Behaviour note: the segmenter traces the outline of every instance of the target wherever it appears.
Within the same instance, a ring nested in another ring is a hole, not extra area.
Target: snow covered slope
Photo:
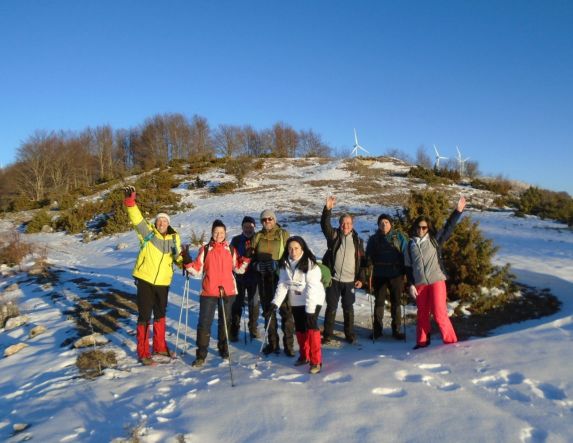
[[[520,281],[539,288],[549,288],[563,303],[563,309],[553,316],[500,328],[492,337],[470,340],[447,346],[436,343],[425,349],[413,352],[414,325],[408,326],[406,343],[385,337],[373,344],[368,338],[370,304],[364,293],[358,293],[356,306],[359,340],[357,345],[340,344],[323,349],[324,367],[320,375],[310,376],[305,369],[293,367],[294,359],[282,355],[265,358],[259,356],[260,340],[231,346],[235,386],[231,388],[228,364],[220,360],[213,340],[205,367],[192,370],[198,309],[199,280],[191,280],[187,349],[179,338],[179,351],[186,350],[175,362],[144,368],[136,363],[133,314],[122,322],[122,327],[108,336],[110,342],[104,349],[115,349],[120,361],[117,369],[107,369],[104,376],[88,381],[79,377],[75,362],[79,351],[61,345],[75,333],[73,321],[66,314],[78,301],[96,293],[114,290],[135,293],[130,271],[139,246],[133,232],[84,244],[79,237],[60,234],[35,234],[26,239],[47,247],[49,260],[57,271],[52,281],[42,281],[21,274],[2,278],[3,297],[19,300],[21,312],[30,318],[29,324],[0,333],[0,352],[20,341],[29,345],[18,353],[0,360],[0,440],[4,441],[99,442],[138,436],[139,441],[256,442],[338,441],[477,442],[573,442],[573,233],[563,225],[534,218],[517,219],[504,212],[486,213],[468,211],[467,215],[478,219],[485,234],[499,244],[498,264],[510,262]],[[376,215],[394,208],[374,204],[369,196],[356,195],[357,177],[340,161],[328,163],[304,160],[285,163],[271,161],[265,173],[247,177],[247,187],[234,194],[216,196],[204,190],[188,191],[184,185],[177,190],[196,208],[172,217],[172,223],[187,242],[193,232],[208,232],[213,218],[222,218],[229,228],[229,236],[237,234],[243,215],[257,216],[266,207],[275,209],[279,220],[289,231],[303,236],[319,257],[327,248],[317,223],[327,193],[336,192],[340,205],[335,211],[349,210],[357,214],[356,228],[364,238],[375,230]],[[185,279],[178,273],[172,284],[168,310],[168,340],[174,346]],[[399,192],[407,192],[408,181],[398,173],[377,178]],[[47,332],[29,339],[28,332],[38,323],[47,327]],[[216,171],[202,178],[214,181],[228,179]],[[372,164],[372,169],[385,172],[390,165]],[[116,250],[117,243],[128,242],[129,248]],[[29,426],[21,432],[13,431],[16,424]],[[465,192],[465,187],[453,187],[454,194]],[[6,291],[15,281],[19,288]]]

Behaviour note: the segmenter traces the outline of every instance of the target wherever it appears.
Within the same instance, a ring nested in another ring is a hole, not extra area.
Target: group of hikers
[[[442,229],[437,230],[427,215],[419,216],[412,224],[408,237],[394,228],[392,218],[386,214],[378,216],[376,233],[369,238],[366,247],[353,226],[353,217],[347,213],[340,215],[337,228],[332,226],[331,218],[336,196],[328,196],[321,217],[321,228],[327,243],[327,251],[320,263],[302,237],[290,234],[278,224],[276,214],[270,209],[263,210],[259,218],[262,228],[257,232],[255,218],[248,216],[243,217],[240,234],[227,241],[225,224],[217,218],[212,224],[210,241],[199,248],[196,258],[192,258],[187,247],[182,248],[179,235],[170,225],[169,214],[158,213],[153,223],[146,222],[136,203],[135,187],[125,187],[124,204],[140,241],[140,248],[133,274],[137,287],[137,356],[142,365],[154,365],[153,355],[171,356],[165,337],[165,319],[168,294],[175,264],[191,275],[202,278],[194,367],[201,367],[206,361],[214,313],[218,310],[218,351],[222,358],[229,359],[229,341],[238,342],[243,308],[248,305],[248,329],[251,339],[260,338],[258,329],[259,303],[263,312],[266,344],[261,351],[266,355],[280,352],[277,314],[281,317],[284,354],[295,357],[294,340],[295,335],[300,352],[295,366],[309,365],[310,374],[320,373],[322,366],[321,345],[330,343],[334,337],[335,319],[339,301],[342,305],[345,340],[350,343],[355,343],[354,320],[355,290],[364,287],[375,297],[371,338],[375,340],[383,335],[383,318],[386,299],[390,301],[392,337],[402,341],[400,309],[404,287],[417,304],[416,349],[430,345],[430,315],[434,317],[445,343],[456,343],[457,337],[447,313],[445,273],[441,257],[441,247],[451,234],[465,207],[465,198],[461,197]],[[322,335],[317,317],[326,302]],[[151,313],[153,317],[152,351],[149,344]]]

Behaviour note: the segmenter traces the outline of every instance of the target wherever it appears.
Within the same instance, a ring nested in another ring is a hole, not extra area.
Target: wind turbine
[[[437,148],[435,144],[433,145],[435,152],[435,163],[434,167],[437,169],[439,169],[439,165],[440,159],[448,160],[447,159],[449,158],[440,155]]]
[[[355,157],[359,156],[359,150],[361,150],[365,152],[366,154],[370,154],[369,152],[360,145],[359,144],[357,136],[356,130],[354,127],[354,133],[355,143],[352,150],[351,155],[354,155]]]
[[[461,177],[462,176],[463,178],[465,166],[465,162],[469,160],[471,158],[469,157],[463,159],[461,153],[459,149],[459,146],[456,146],[457,154],[457,159],[459,167],[459,172]]]

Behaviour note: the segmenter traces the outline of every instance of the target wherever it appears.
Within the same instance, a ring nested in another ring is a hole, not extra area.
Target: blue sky
[[[334,148],[352,149],[354,126],[362,145],[375,155],[396,147],[414,157],[419,146],[437,145],[444,156],[454,156],[456,144],[488,175],[499,174],[553,190],[573,192],[573,1],[564,0],[538,1],[261,1],[5,1],[0,2],[0,160],[4,165],[15,160],[17,146],[36,130],[77,130],[109,123],[115,128],[136,126],[155,113],[175,112],[206,117],[213,128],[220,124],[250,124],[262,130],[281,120],[298,130],[313,128]]]

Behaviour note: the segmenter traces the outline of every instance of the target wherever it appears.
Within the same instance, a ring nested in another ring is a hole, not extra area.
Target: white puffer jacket
[[[309,269],[307,273],[300,271],[297,266],[299,260],[291,260],[289,257],[285,268],[280,268],[279,280],[273,301],[276,306],[280,306],[288,294],[291,306],[305,306],[305,312],[314,314],[318,305],[324,305],[325,299],[325,291],[321,281],[321,272],[318,265],[309,262]]]

